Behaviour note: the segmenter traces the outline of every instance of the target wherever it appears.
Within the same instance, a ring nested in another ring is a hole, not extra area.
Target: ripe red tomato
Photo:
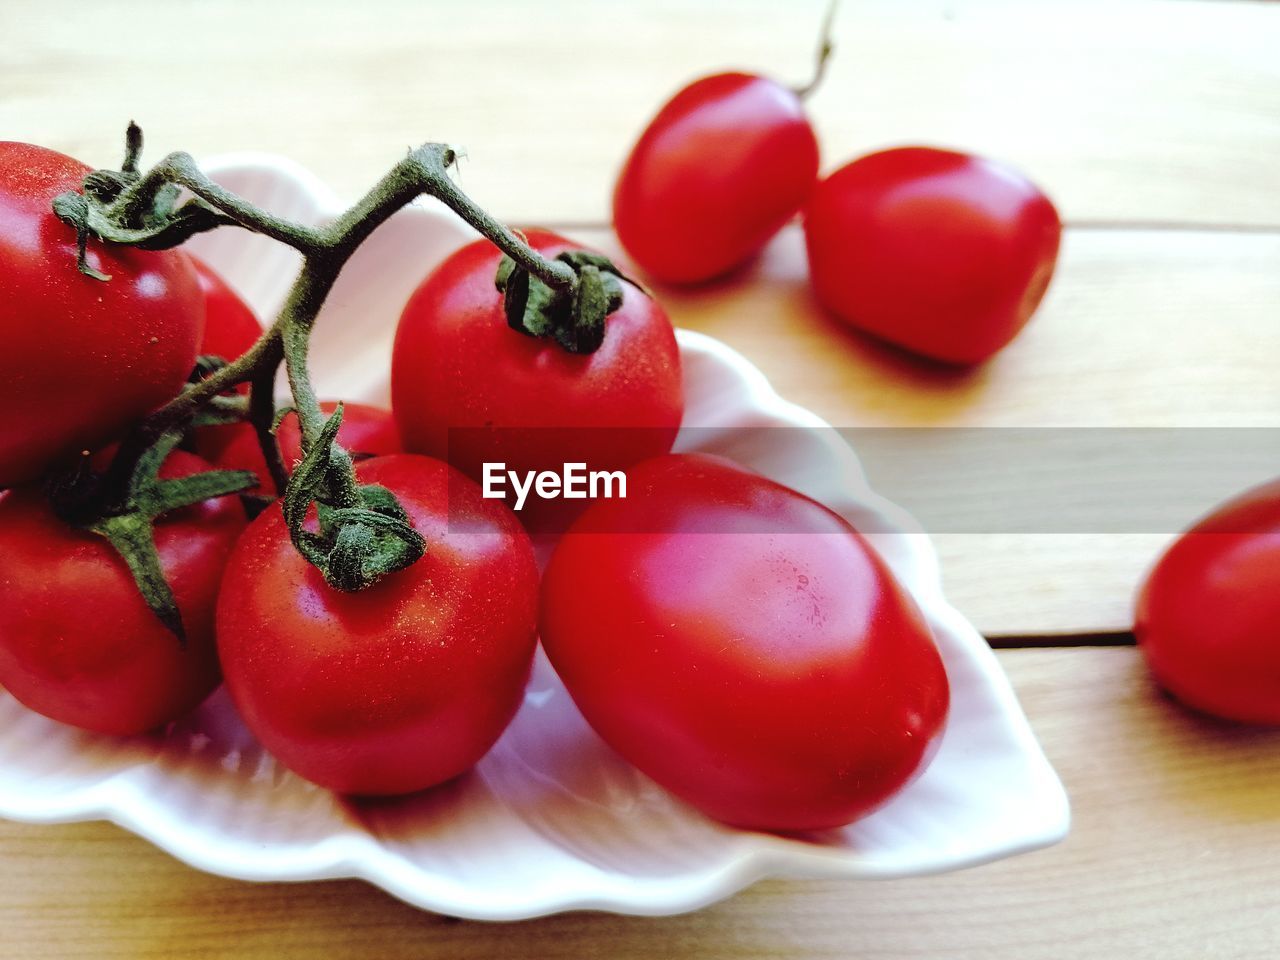
[[[0,411],[0,488],[33,481],[64,457],[104,443],[177,394],[192,370],[203,323],[202,299],[189,258],[177,251],[151,252],[89,241],[87,258],[92,266],[113,278],[106,283],[78,273],[76,232],[57,218],[50,207],[55,195],[78,188],[89,167],[56,152],[23,143],[0,142]]]
[[[247,725],[282,763],[312,782],[347,794],[388,795],[412,792],[447,780],[472,767],[491,746],[516,712],[530,671],[535,644],[538,575],[529,539],[509,510],[496,501],[483,499],[477,486],[439,460],[397,454],[360,463],[359,480],[392,489],[428,547],[423,558],[359,593],[339,593],[293,547],[279,506],[267,509],[250,525],[229,561],[218,605],[218,644],[229,690]]]
[[[614,189],[613,212],[615,229],[626,250],[643,269],[658,280],[674,283],[696,283],[717,277],[747,262],[803,205],[816,185],[819,162],[818,144],[797,93],[766,77],[740,73],[726,73],[701,78],[678,92],[656,115],[631,151]]]
[[[1138,596],[1135,627],[1136,638],[1157,680],[1174,696],[1192,708],[1227,719],[1256,724],[1280,725],[1280,542],[1280,480],[1249,491],[1217,508],[1174,542],[1150,572]]]
[[[220,469],[250,470],[259,477],[259,485],[251,491],[273,496],[278,494],[267,471],[255,430],[246,422],[201,429],[196,433],[199,453]],[[398,428],[390,411],[365,404],[346,402],[337,441],[357,459],[402,452]],[[284,417],[277,430],[277,438],[285,468],[290,469],[302,459],[301,437],[296,414],[291,412]],[[337,401],[325,401],[319,405],[324,413],[330,414],[336,409]]]
[[[254,313],[212,268],[197,258],[191,257],[198,283],[204,298],[206,319],[203,336],[198,351],[201,355],[219,356],[228,361],[235,360],[252,347],[263,333],[262,326]]]
[[[125,735],[153,730],[195,708],[218,684],[220,677],[214,642],[214,607],[224,564],[247,521],[236,498],[220,498],[162,516],[155,523],[155,540],[162,570],[173,591],[188,636],[183,646],[145,604],[124,561],[103,537],[68,526],[56,517],[37,489],[20,488],[0,497],[0,684],[26,706],[56,720],[98,732]],[[197,456],[175,450],[159,472],[162,478],[180,477],[209,469]]]
[[[813,500],[726,461],[698,455],[667,455],[632,468],[626,499],[596,500],[559,542],[544,576],[540,633],[548,656],[588,722],[617,751],[658,783],[716,819],[751,829],[808,830],[843,825],[872,810],[908,782],[930,754],[948,711],[949,687],[940,656],[917,606],[866,542],[840,517]]]
[[[1020,173],[992,161],[953,151],[908,146],[871,154],[850,163],[819,183],[805,211],[805,232],[813,284],[818,300],[838,318],[853,327],[927,357],[954,364],[973,364],[991,357],[1023,328],[1041,301],[1054,271],[1061,233],[1060,219],[1051,201]]]
[[[551,339],[528,336],[509,328],[494,280],[501,254],[489,240],[479,240],[458,250],[423,282],[408,301],[398,327],[392,361],[392,406],[406,449],[444,459],[479,481],[484,462],[504,462],[514,470],[560,470],[565,462],[584,461],[599,469],[619,469],[670,449],[683,415],[683,397],[679,355],[671,324],[660,307],[639,289],[625,282],[624,304],[607,317],[603,345],[591,354],[569,354]],[[573,247],[568,240],[543,230],[528,231],[528,243],[549,257]]]

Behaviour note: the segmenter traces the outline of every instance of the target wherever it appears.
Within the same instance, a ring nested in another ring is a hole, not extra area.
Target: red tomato
[[[1280,559],[1280,480],[1249,491],[1219,507],[1176,540],[1153,568],[1139,593],[1134,633],[1156,679],[1174,696],[1195,710],[1246,723],[1280,725]]]
[[[1020,331],[1040,303],[1054,271],[1061,233],[1060,219],[1051,201],[1020,173],[992,161],[957,152],[909,146],[871,154],[842,167],[819,185],[805,211],[805,231],[814,290],[820,303],[846,324],[922,355],[953,364],[973,364],[991,357]]]
[[[273,496],[278,494],[266,470],[255,430],[248,423],[235,423],[198,431],[198,451],[220,469],[239,469],[253,471],[259,478],[259,486],[251,491]],[[390,411],[364,404],[346,402],[337,441],[357,458],[402,452],[398,428]],[[302,458],[301,437],[296,414],[291,412],[281,422],[276,434],[284,464],[290,471]],[[319,405],[328,415],[336,409],[337,401],[326,401]]]
[[[728,272],[749,260],[802,207],[816,184],[819,161],[817,141],[797,93],[772,80],[751,74],[727,73],[701,78],[678,92],[656,115],[630,153],[616,184],[613,205],[614,226],[622,243],[636,263],[655,278],[672,283],[698,283]]]
[[[255,314],[212,268],[197,258],[191,257],[200,289],[204,297],[206,316],[204,332],[199,348],[199,354],[219,356],[228,361],[235,360],[252,347],[263,333],[263,329]]]
[[[683,415],[683,398],[679,354],[671,324],[660,307],[640,290],[625,282],[624,304],[607,318],[603,345],[591,354],[569,354],[551,339],[530,337],[508,327],[494,279],[501,254],[489,240],[480,240],[457,251],[422,283],[405,306],[396,336],[392,365],[392,406],[406,449],[444,459],[474,478],[481,479],[484,462],[502,462],[516,470],[560,470],[565,462],[584,461],[599,469],[618,469],[670,449]],[[549,257],[573,247],[569,241],[543,230],[529,231],[528,242]]]
[[[610,745],[652,779],[711,816],[743,828],[810,831],[845,824],[877,807],[911,779],[929,756],[948,712],[949,689],[943,664],[920,612],[872,549],[841,516],[789,489],[716,457],[670,455],[645,462],[631,470],[626,499],[596,500],[558,544],[544,576],[540,634],[549,657],[588,722]]]
[[[417,531],[427,540],[427,553],[416,563],[355,594],[336,591],[293,548],[279,507],[268,508],[248,527],[228,565],[218,605],[218,643],[229,690],[247,725],[282,763],[317,784],[345,793],[387,795],[411,792],[448,780],[473,766],[496,740],[520,704],[536,641],[537,571],[529,539],[510,512],[442,462],[409,454],[372,459],[358,466],[360,481],[384,485],[395,493]]]
[[[184,647],[146,605],[123,560],[102,536],[68,527],[54,515],[41,493],[22,487],[0,499],[0,684],[25,705],[51,718],[89,730],[122,735],[142,733],[176,719],[200,703],[220,682],[214,639],[214,607],[224,564],[245,524],[244,512],[235,498],[218,498],[162,516],[155,524],[155,541],[163,572],[172,589],[188,635]],[[160,477],[182,477],[209,468],[198,456],[175,450],[163,466]]]
[[[34,481],[59,460],[108,441],[178,393],[192,370],[203,323],[202,300],[189,258],[177,251],[153,252],[89,242],[88,259],[92,266],[113,278],[106,283],[78,273],[76,232],[57,218],[50,207],[55,195],[78,188],[89,167],[61,154],[27,144],[0,141],[0,410],[0,488]]]

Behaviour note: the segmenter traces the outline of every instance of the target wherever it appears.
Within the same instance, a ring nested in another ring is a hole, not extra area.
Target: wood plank
[[[355,881],[271,886],[240,883],[199,874],[116,828],[101,824],[44,827],[0,823],[0,907],[6,956],[129,958],[208,957],[452,958],[707,958],[921,958],[1051,960],[1062,958],[1270,958],[1280,929],[1280,897],[1274,852],[1280,844],[1280,733],[1240,730],[1189,715],[1155,692],[1132,648],[1063,651],[1005,651],[1000,654],[1049,756],[1066,783],[1074,804],[1074,833],[1059,847],[954,875],[887,882],[767,882],[721,904],[691,915],[657,920],[578,913],[506,926],[459,922],[421,913]]]
[[[148,129],[154,155],[180,147],[199,154],[245,149],[275,151],[299,159],[348,197],[363,192],[407,144],[439,138],[467,148],[463,184],[494,211],[514,220],[605,222],[614,169],[643,125],[666,97],[696,75],[728,67],[758,69],[795,83],[807,76],[824,0],[785,4],[770,0],[658,0],[620,5],[568,0],[530,4],[512,0],[474,5],[381,2],[350,4],[240,0],[160,7],[139,0],[90,5],[48,0],[35,4],[6,3],[0,11],[6,42],[0,50],[0,127],[7,137],[48,144],[100,165],[117,162],[124,123],[134,117]],[[1018,2],[971,0],[936,3],[861,0],[845,4],[837,21],[839,53],[811,107],[830,168],[864,151],[904,141],[959,146],[1008,159],[1042,182],[1071,218],[1280,225],[1280,10],[1271,4],[1158,0]]]

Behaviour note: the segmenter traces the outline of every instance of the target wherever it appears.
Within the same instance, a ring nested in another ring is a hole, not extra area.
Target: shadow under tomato
[[[908,382],[917,388],[935,391],[956,391],[972,389],[987,378],[987,365],[982,363],[966,365],[950,364],[914,353],[883,339],[853,328],[819,303],[812,291],[806,287],[801,291],[808,313],[856,356],[890,374],[896,379]]]
[[[1154,770],[1164,779],[1167,796],[1183,805],[1196,807],[1220,819],[1253,823],[1280,823],[1280,728],[1251,726],[1217,718],[1193,710],[1171,696],[1143,669],[1143,676],[1137,680],[1136,707],[1133,722],[1153,725],[1151,737],[1163,747],[1150,751]]]

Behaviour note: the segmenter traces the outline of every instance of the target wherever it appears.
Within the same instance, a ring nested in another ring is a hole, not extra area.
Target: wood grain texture
[[[463,182],[483,204],[512,219],[603,223],[614,172],[638,131],[666,97],[694,76],[724,68],[752,69],[798,83],[808,75],[824,0],[648,0],[642,3],[592,0],[373,2],[220,0],[195,4],[0,0],[0,130],[7,137],[48,144],[100,166],[116,162],[126,120],[142,122],[156,151],[268,150],[293,156],[349,197],[364,191],[403,147],[429,139],[446,140],[470,151]],[[951,145],[1006,158],[1043,183],[1071,219],[1280,225],[1275,159],[1280,150],[1280,15],[1269,4],[1164,0],[860,0],[845,4],[837,23],[838,54],[812,108],[829,168],[868,150],[907,141]]]
[[[1154,691],[1134,649],[1082,649],[1062,651],[1005,651],[1000,654],[1037,733],[1074,800],[1074,832],[1056,848],[951,875],[889,882],[771,881],[699,913],[661,920],[579,913],[508,925],[453,921],[416,911],[357,881],[265,886],[225,880],[195,872],[112,826],[95,824],[43,827],[0,823],[0,919],[5,929],[0,954],[7,957],[171,958],[434,958],[466,960],[608,957],[612,960],[740,958],[807,960],[821,958],[1083,960],[1202,960],[1272,958],[1280,927],[1275,851],[1280,844],[1280,734],[1243,731],[1189,715]]]

